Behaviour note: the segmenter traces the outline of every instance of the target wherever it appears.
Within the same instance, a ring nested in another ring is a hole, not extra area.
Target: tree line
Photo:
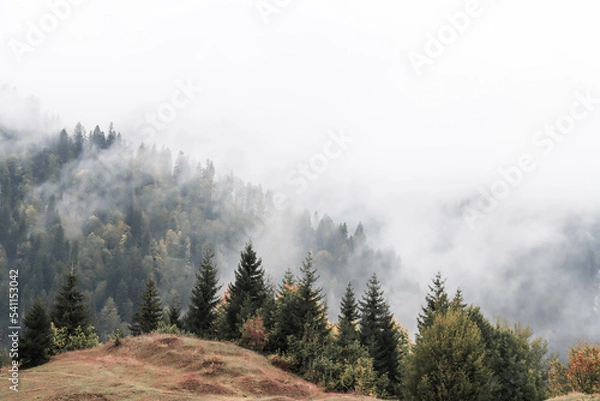
[[[194,165],[181,151],[174,160],[169,149],[141,146],[134,153],[111,125],[106,135],[98,126],[88,133],[79,123],[71,136],[64,129],[57,136],[0,158],[0,270],[19,268],[27,278],[20,290],[27,313],[26,327],[50,327],[49,331],[30,329],[25,337],[32,358],[29,367],[59,352],[89,346],[123,336],[158,331],[190,333],[199,337],[232,341],[267,354],[272,362],[331,389],[407,399],[542,399],[547,393],[579,388],[581,359],[588,361],[595,352],[574,353],[573,362],[565,366],[546,358],[546,344],[526,327],[489,322],[476,306],[465,304],[460,291],[450,300],[441,276],[435,276],[418,322],[418,332],[414,344],[392,315],[378,279],[368,269],[376,269],[380,278],[403,270],[396,253],[370,248],[362,223],[351,233],[345,223],[337,224],[327,215],[279,215],[298,250],[315,249],[311,255],[293,255],[292,260],[305,259],[297,272],[287,271],[280,284],[273,286],[251,244],[246,245],[238,259],[237,253],[248,236],[265,226],[273,207],[270,193],[230,175],[218,178],[211,160]],[[340,300],[337,324],[330,322],[327,311],[339,305],[325,305],[325,292]],[[219,273],[228,273],[233,260],[239,260],[232,282],[224,287],[215,265],[226,266]],[[386,290],[397,294],[416,290],[401,279]],[[366,283],[366,291],[358,300],[349,281]],[[64,309],[65,299],[78,299],[76,309]],[[4,275],[0,277],[0,289],[7,289]],[[327,289],[317,286],[319,274]]]
[[[222,297],[213,251],[207,247],[197,271],[188,310],[183,312],[176,296],[168,306],[162,304],[153,276],[148,279],[129,328],[132,336],[156,332],[194,335],[201,338],[230,341],[268,355],[272,364],[291,371],[332,391],[353,392],[387,398],[413,400],[543,400],[550,394],[549,379],[552,365],[555,373],[558,365],[547,357],[546,341],[533,337],[529,328],[489,322],[477,306],[466,304],[459,289],[451,299],[445,289],[445,281],[439,273],[434,277],[418,320],[418,331],[414,344],[409,338],[406,330],[394,319],[376,274],[371,276],[361,297],[357,299],[352,284],[347,285],[336,324],[329,321],[323,290],[318,286],[319,276],[310,251],[296,273],[289,269],[278,287],[270,284],[252,242],[248,242],[240,254],[234,281],[228,284]],[[23,338],[23,362],[26,367],[45,362],[54,353],[97,345],[94,328],[87,323],[83,296],[75,287],[77,276],[69,271],[49,315],[39,300],[24,319],[26,328]],[[123,334],[118,327],[112,337],[117,344]]]

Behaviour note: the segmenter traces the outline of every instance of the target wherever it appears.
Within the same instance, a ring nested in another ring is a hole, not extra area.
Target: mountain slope
[[[65,353],[56,357],[49,363],[20,373],[19,393],[15,393],[3,385],[0,389],[0,399],[57,400],[207,400],[235,400],[248,399],[278,401],[311,399],[332,401],[343,400],[367,401],[373,398],[345,395],[326,394],[318,387],[270,365],[266,358],[258,354],[230,344],[203,340],[191,337],[152,334],[147,336],[125,338],[119,348],[110,343],[91,349]]]

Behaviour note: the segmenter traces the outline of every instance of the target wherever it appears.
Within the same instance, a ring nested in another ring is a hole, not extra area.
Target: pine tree
[[[203,251],[203,259],[199,268],[199,272],[196,276],[196,283],[192,291],[191,303],[186,318],[186,325],[189,331],[201,337],[210,337],[213,333],[213,328],[216,318],[216,309],[219,302],[218,293],[221,287],[218,283],[217,273],[217,269],[212,260],[215,254],[209,246]]]
[[[288,340],[288,336],[293,335],[298,335],[301,331],[303,326],[298,318],[295,314],[298,292],[298,288],[295,277],[291,269],[287,269],[284,275],[282,282],[275,300],[275,306],[272,319],[273,325],[268,340],[267,349],[272,352],[278,352],[283,353],[287,352],[289,347]]]
[[[31,309],[25,316],[24,321],[25,330],[20,340],[20,356],[23,363],[23,368],[28,368],[40,365],[48,361],[52,344],[51,319],[42,301],[38,297],[35,301]]]
[[[241,328],[244,322],[250,317],[255,316],[265,301],[267,295],[265,280],[265,273],[262,267],[262,259],[258,258],[253,248],[252,242],[248,242],[241,254],[240,262],[235,272],[235,279],[234,283],[230,284],[226,295],[225,312],[227,331],[224,335],[226,339],[235,339],[241,337]]]
[[[89,319],[84,294],[76,288],[78,277],[75,273],[68,271],[65,276],[65,280],[56,296],[51,315],[52,320],[57,328],[66,328],[66,332],[67,336],[74,335],[78,327],[85,329],[89,324]]]
[[[157,329],[158,323],[162,317],[162,307],[154,279],[150,278],[146,284],[146,291],[141,296],[141,302],[138,306],[138,312],[136,312],[133,319],[133,323],[129,328],[133,335],[147,334]]]
[[[345,347],[349,346],[350,344],[359,339],[358,325],[359,315],[358,306],[352,284],[348,283],[346,290],[341,302],[340,313],[337,324],[338,330],[338,334],[337,341],[340,346]]]
[[[171,303],[169,307],[169,311],[168,316],[169,324],[174,325],[179,329],[182,329],[183,327],[181,320],[181,311],[180,298],[178,294],[175,294],[172,299]]]
[[[376,336],[380,329],[380,326],[383,315],[385,302],[383,296],[383,291],[375,273],[373,274],[367,284],[366,290],[359,304],[361,317],[360,316],[359,328],[360,342],[370,350],[371,355],[375,354],[373,348],[376,343]]]
[[[455,294],[455,295],[449,305],[450,309],[459,310],[466,310],[467,306],[464,301],[464,296],[463,298],[462,289],[458,288]]]
[[[373,366],[380,376],[384,376],[388,380],[382,385],[384,391],[390,395],[398,395],[401,378],[400,360],[401,334],[388,305],[385,301],[377,275],[373,274],[367,284],[367,288],[363,297],[359,304],[361,313],[359,337],[362,345],[366,347],[373,360]]]
[[[441,273],[437,272],[432,282],[433,285],[429,285],[429,292],[426,297],[426,305],[422,309],[422,313],[418,316],[417,326],[420,333],[426,328],[430,326],[435,318],[436,314],[442,313],[446,313],[450,307],[450,303],[445,288],[445,279],[442,279]],[[458,297],[462,297],[461,293],[457,293]],[[421,335],[417,334],[417,338]]]
[[[322,288],[316,287],[316,283],[319,278],[316,268],[313,267],[313,257],[310,251],[304,260],[300,269],[301,277],[298,286],[298,300],[295,315],[305,325],[309,325],[311,331],[319,338],[323,338],[329,334],[329,328],[326,313],[326,307],[323,301],[325,297],[323,293]]]

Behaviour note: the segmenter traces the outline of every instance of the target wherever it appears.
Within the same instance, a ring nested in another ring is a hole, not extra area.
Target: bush
[[[376,372],[374,371],[372,358],[363,356],[357,359],[354,364],[345,364],[339,379],[339,383],[342,391],[355,392],[364,395],[378,395],[377,386],[381,385],[378,380]],[[383,383],[384,388],[388,383]],[[381,379],[385,379],[383,375]]]
[[[296,371],[306,379],[323,387],[329,391],[354,392],[365,395],[386,396],[384,389],[390,384],[386,375],[378,375],[373,366],[373,360],[365,347],[361,346],[359,342],[355,341],[345,346],[340,346],[330,338],[320,341],[305,334],[301,340],[289,335],[290,352],[286,359],[294,362]]]
[[[243,346],[258,352],[261,352],[264,348],[267,342],[267,335],[262,317],[256,316],[247,320],[242,327],[241,332],[241,341]]]
[[[52,340],[52,344],[50,350],[51,355],[56,355],[62,352],[91,348],[96,347],[99,343],[99,339],[93,326],[89,325],[83,330],[80,325],[76,328],[74,334],[68,336],[66,327],[58,328],[51,322]]]
[[[168,324],[162,321],[159,321],[157,327],[152,333],[161,334],[186,335],[190,334],[186,331],[181,329],[175,324]]]
[[[113,334],[112,337],[114,341],[114,346],[117,347],[122,345],[121,339],[123,336],[122,332],[120,328],[117,328]]]

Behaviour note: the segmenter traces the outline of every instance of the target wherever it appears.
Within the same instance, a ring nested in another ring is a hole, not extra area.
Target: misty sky
[[[285,0],[130,2],[112,0],[0,1],[0,83],[16,87],[22,96],[38,96],[43,111],[58,113],[70,133],[78,120],[90,131],[97,123],[106,131],[111,120],[127,140],[167,145],[200,160],[211,158],[222,173],[230,172],[280,193],[289,204],[329,214],[353,227],[359,221],[372,221],[382,245],[395,247],[410,275],[424,287],[437,269],[449,278],[449,287],[462,286],[470,302],[479,295],[475,288],[484,283],[500,292],[518,288],[517,283],[497,283],[498,270],[514,255],[545,244],[561,244],[560,224],[571,213],[595,213],[600,196],[600,158],[596,155],[600,139],[600,54],[596,48],[600,31],[595,4],[590,1],[423,1]],[[496,191],[497,205],[484,200],[480,192]],[[7,105],[0,105],[0,117],[6,117]],[[160,115],[156,123],[149,123],[148,115]]]

